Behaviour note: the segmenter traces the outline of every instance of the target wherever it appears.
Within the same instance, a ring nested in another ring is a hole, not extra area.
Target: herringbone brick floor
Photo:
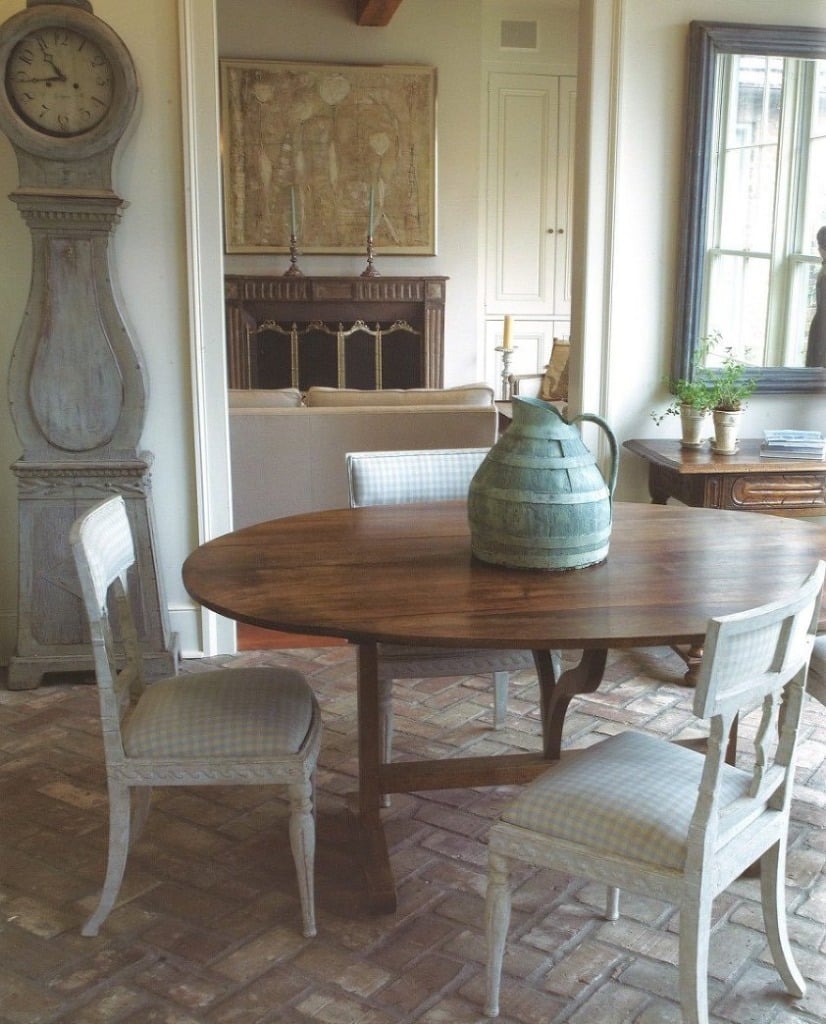
[[[469,1024],[481,1021],[484,966],[483,913],[487,831],[511,789],[446,791],[395,798],[386,813],[400,907],[394,916],[369,917],[346,822],[343,795],[356,785],[356,748],[353,650],[340,647],[241,654],[242,663],[273,660],[303,669],[320,697],[325,728],[318,782],[317,938],[303,939],[281,794],[261,788],[158,790],[145,832],[132,851],[119,904],[96,939],[82,938],[78,927],[96,902],[106,852],[106,792],[94,686],[57,679],[33,692],[0,692],[0,1024]],[[678,1024],[675,910],[654,900],[625,895],[617,923],[602,920],[603,889],[552,872],[524,870],[519,874],[503,985],[502,1024]],[[718,900],[711,946],[710,997],[715,1024],[788,1024],[826,1019],[826,709],[808,700],[792,817],[787,891],[792,939],[809,991],[801,1001],[788,1000],[770,962],[760,919],[757,881],[742,878]],[[539,744],[536,683],[527,671],[512,682],[507,727],[496,734],[488,729],[491,688],[481,679],[410,681],[396,685],[398,757],[531,750]],[[691,692],[679,686],[683,663],[668,649],[647,649],[612,657],[603,688],[570,708],[565,742],[578,746],[631,725],[673,738],[693,735]]]

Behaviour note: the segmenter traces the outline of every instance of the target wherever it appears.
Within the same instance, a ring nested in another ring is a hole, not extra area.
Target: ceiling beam
[[[392,17],[403,0],[356,0],[356,19],[358,26],[383,27],[388,25]]]

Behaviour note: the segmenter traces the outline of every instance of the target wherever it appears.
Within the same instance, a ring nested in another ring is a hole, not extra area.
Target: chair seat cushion
[[[123,731],[124,750],[131,757],[199,758],[204,757],[264,757],[296,753],[307,735],[314,711],[312,692],[301,674],[291,669],[271,668],[240,668],[204,672],[157,681],[147,687],[128,718]]]
[[[684,866],[688,830],[697,800],[705,756],[700,753],[660,739],[627,731],[586,749],[566,753],[561,761],[527,786],[501,816],[502,820],[530,831],[579,844],[596,853],[614,855],[622,859],[679,869]],[[747,793],[751,775],[727,764],[723,771],[721,798],[724,804]]]

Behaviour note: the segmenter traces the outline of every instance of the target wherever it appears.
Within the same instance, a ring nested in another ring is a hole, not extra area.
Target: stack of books
[[[760,448],[761,457],[786,459],[819,460],[826,459],[826,440],[820,431],[796,430],[764,430],[764,439]]]

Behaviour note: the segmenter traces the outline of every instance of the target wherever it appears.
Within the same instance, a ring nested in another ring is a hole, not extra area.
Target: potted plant
[[[714,371],[711,377],[712,397],[712,415],[715,432],[714,450],[722,454],[733,454],[737,449],[740,419],[747,399],[755,390],[757,383],[753,376],[749,375],[748,367],[734,356],[731,347],[724,349],[723,359],[719,369]]]
[[[652,411],[651,416],[656,424],[660,425],[667,415],[680,415],[682,436],[681,445],[686,448],[699,448],[704,443],[703,432],[707,416],[714,404],[713,385],[703,374],[692,379],[665,377],[663,382],[675,397],[663,412]]]

